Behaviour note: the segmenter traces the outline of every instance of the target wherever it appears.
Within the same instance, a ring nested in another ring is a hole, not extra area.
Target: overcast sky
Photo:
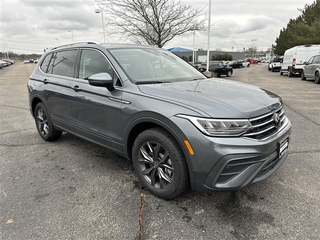
[[[102,15],[94,12],[97,7],[94,0],[0,0],[0,29],[1,33],[0,46],[0,52],[11,51],[18,53],[42,53],[43,49],[78,41],[94,41],[103,42],[102,25]],[[311,4],[316,0],[242,0],[238,1],[232,0],[212,0],[211,21],[212,26],[210,42],[210,49],[214,50],[219,49],[227,51],[237,51],[254,46],[259,50],[265,50],[275,44],[275,40],[279,35],[280,30],[286,26],[290,19],[294,19],[302,13],[297,9],[303,9],[306,4]],[[193,44],[196,49],[202,48],[207,50],[207,32],[196,31],[194,42],[192,33],[187,33],[174,39],[165,45],[165,48],[176,47],[193,48]],[[203,8],[209,5],[209,0],[181,0],[181,3],[191,5],[197,8]],[[106,42],[126,42],[115,35],[106,36]]]

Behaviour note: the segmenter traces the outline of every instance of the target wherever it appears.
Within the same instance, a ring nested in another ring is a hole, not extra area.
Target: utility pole
[[[257,39],[252,39],[251,41],[253,42],[252,51],[253,49],[253,53],[252,56],[253,54],[252,58],[256,57],[255,56],[255,41],[257,41]]]
[[[211,25],[210,27],[211,23],[210,25],[211,19],[211,0],[209,0],[209,9],[208,24],[208,32],[207,47],[207,63],[206,70],[208,73],[209,69],[210,53],[210,29]]]

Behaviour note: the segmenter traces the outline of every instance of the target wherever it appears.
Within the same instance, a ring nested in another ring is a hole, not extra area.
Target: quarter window
[[[47,73],[48,67],[49,66],[52,55],[53,54],[50,54],[46,56],[42,63],[40,67],[43,72]]]

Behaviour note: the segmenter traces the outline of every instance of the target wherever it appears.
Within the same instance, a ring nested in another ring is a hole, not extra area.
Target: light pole
[[[104,43],[106,43],[105,38],[105,31],[104,22],[103,11],[101,9],[97,9],[96,8],[95,13],[101,13],[102,21],[103,35],[104,39]]]
[[[252,58],[256,57],[255,56],[254,44],[256,40],[257,42],[257,39],[252,39],[251,41],[253,42],[253,46],[252,47],[253,51],[253,55]]]
[[[209,10],[208,25],[208,32],[207,47],[207,61],[206,70],[208,73],[209,69],[209,65],[210,55],[209,57],[210,53],[210,29],[211,25],[210,27],[211,17],[211,0],[209,0]]]
[[[74,43],[74,39],[73,30],[69,30],[67,31],[72,33],[72,39]]]
[[[195,62],[195,30],[193,30],[193,65]]]

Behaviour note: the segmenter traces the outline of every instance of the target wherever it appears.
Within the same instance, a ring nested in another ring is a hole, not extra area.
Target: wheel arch
[[[192,169],[193,169],[192,162],[187,149],[185,145],[183,144],[183,140],[187,138],[181,130],[169,119],[157,113],[158,117],[141,117],[137,119],[130,125],[129,130],[125,133],[124,138],[125,139],[124,146],[124,153],[128,159],[132,160],[132,148],[135,140],[138,135],[145,130],[158,127],[164,130],[173,137],[179,146],[185,158],[187,164],[191,187],[193,188],[194,183],[193,179],[194,177]]]
[[[33,117],[34,117],[34,112],[36,107],[38,103],[43,102],[43,101],[40,97],[36,96],[31,100],[30,105],[30,110]]]
[[[314,81],[317,85],[318,84],[320,83],[318,80],[317,82],[317,75],[319,77],[320,77],[319,74],[320,76],[320,72],[319,69],[316,69],[314,76]]]

